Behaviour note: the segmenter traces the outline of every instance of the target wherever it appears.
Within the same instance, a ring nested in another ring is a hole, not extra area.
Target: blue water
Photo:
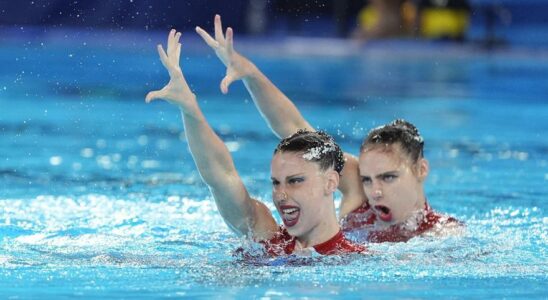
[[[235,248],[249,244],[237,238],[224,224],[205,185],[200,180],[187,149],[177,109],[163,102],[144,105],[144,95],[151,89],[162,87],[168,79],[157,58],[154,45],[164,41],[164,33],[90,33],[55,31],[37,35],[27,32],[0,38],[0,298],[29,298],[108,297],[112,298],[179,297],[233,299],[248,298],[362,298],[381,299],[404,298],[546,298],[548,273],[548,154],[548,53],[541,50],[509,49],[486,52],[468,46],[424,45],[404,42],[374,44],[361,48],[339,41],[311,40],[241,41],[241,51],[250,56],[276,84],[292,98],[311,123],[336,135],[345,150],[355,154],[367,129],[400,117],[415,122],[426,140],[426,154],[432,169],[425,188],[432,207],[461,219],[468,225],[464,236],[439,238],[419,237],[404,243],[371,244],[374,255],[344,258],[328,257],[295,263],[279,260],[245,262],[232,255]],[[217,89],[225,69],[192,34],[183,35],[183,71],[195,90],[207,118],[226,143],[251,194],[271,205],[269,171],[271,151],[277,143],[240,83],[233,85],[227,97]]]

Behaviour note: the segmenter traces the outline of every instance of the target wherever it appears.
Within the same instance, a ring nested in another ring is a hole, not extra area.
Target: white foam
[[[330,143],[331,144],[324,144],[323,146],[315,147],[310,149],[305,153],[301,156],[305,159],[308,160],[320,159],[322,155],[328,152],[335,151],[335,147],[334,144]]]

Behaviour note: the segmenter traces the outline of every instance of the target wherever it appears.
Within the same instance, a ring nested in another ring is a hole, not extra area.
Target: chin
[[[300,231],[299,224],[296,225],[291,227],[285,227],[288,233],[292,236],[293,236],[297,237],[302,235],[303,233],[301,229]]]
[[[300,238],[305,236],[309,236],[312,230],[312,228],[305,228],[302,224],[298,224],[290,228],[285,227],[290,235],[295,237]]]

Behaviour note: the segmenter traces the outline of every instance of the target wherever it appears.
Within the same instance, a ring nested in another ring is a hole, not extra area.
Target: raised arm
[[[225,145],[212,129],[206,120],[199,107],[195,96],[190,89],[183,75],[179,62],[181,47],[179,40],[181,33],[171,30],[168,37],[167,52],[158,44],[158,50],[162,64],[167,70],[170,76],[169,83],[162,89],[148,93],[145,100],[148,103],[156,99],[163,99],[178,106],[181,111],[186,136],[193,159],[204,182],[209,186],[221,215],[229,227],[238,234],[248,235],[256,239],[269,239],[277,229],[276,223],[267,207],[262,203],[250,197],[235,168],[228,150]]]
[[[292,101],[284,94],[250,61],[235,51],[233,47],[233,32],[230,27],[226,29],[226,35],[223,32],[220,15],[216,15],[214,21],[215,39],[200,27],[196,27],[196,31],[213,50],[227,68],[226,75],[221,82],[221,91],[226,94],[231,83],[237,80],[242,80],[262,116],[276,135],[282,139],[302,128],[314,131],[315,129],[306,121]],[[347,214],[362,205],[366,199],[359,176],[358,163],[357,158],[345,152],[346,164],[342,174],[339,189],[343,195],[339,215],[340,219],[344,218]]]
[[[280,138],[284,138],[294,133],[299,129],[315,130],[303,117],[291,100],[285,96],[252,62],[235,51],[233,47],[233,30],[229,27],[226,31],[226,37],[223,32],[220,15],[216,15],[214,20],[215,32],[215,38],[211,37],[206,31],[199,27],[196,27],[196,31],[215,52],[219,58],[227,68],[226,75],[221,82],[220,88],[222,92],[226,94],[231,83],[237,80],[243,80],[246,87],[258,109],[273,131]]]

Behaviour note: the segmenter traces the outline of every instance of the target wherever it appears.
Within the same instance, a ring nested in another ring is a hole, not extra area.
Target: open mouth
[[[376,211],[378,216],[381,220],[385,222],[390,222],[392,219],[391,209],[383,205],[376,205],[374,207]]]
[[[281,206],[280,209],[282,220],[285,226],[287,227],[291,227],[295,225],[296,225],[299,220],[300,214],[300,210],[298,207],[294,206]]]

